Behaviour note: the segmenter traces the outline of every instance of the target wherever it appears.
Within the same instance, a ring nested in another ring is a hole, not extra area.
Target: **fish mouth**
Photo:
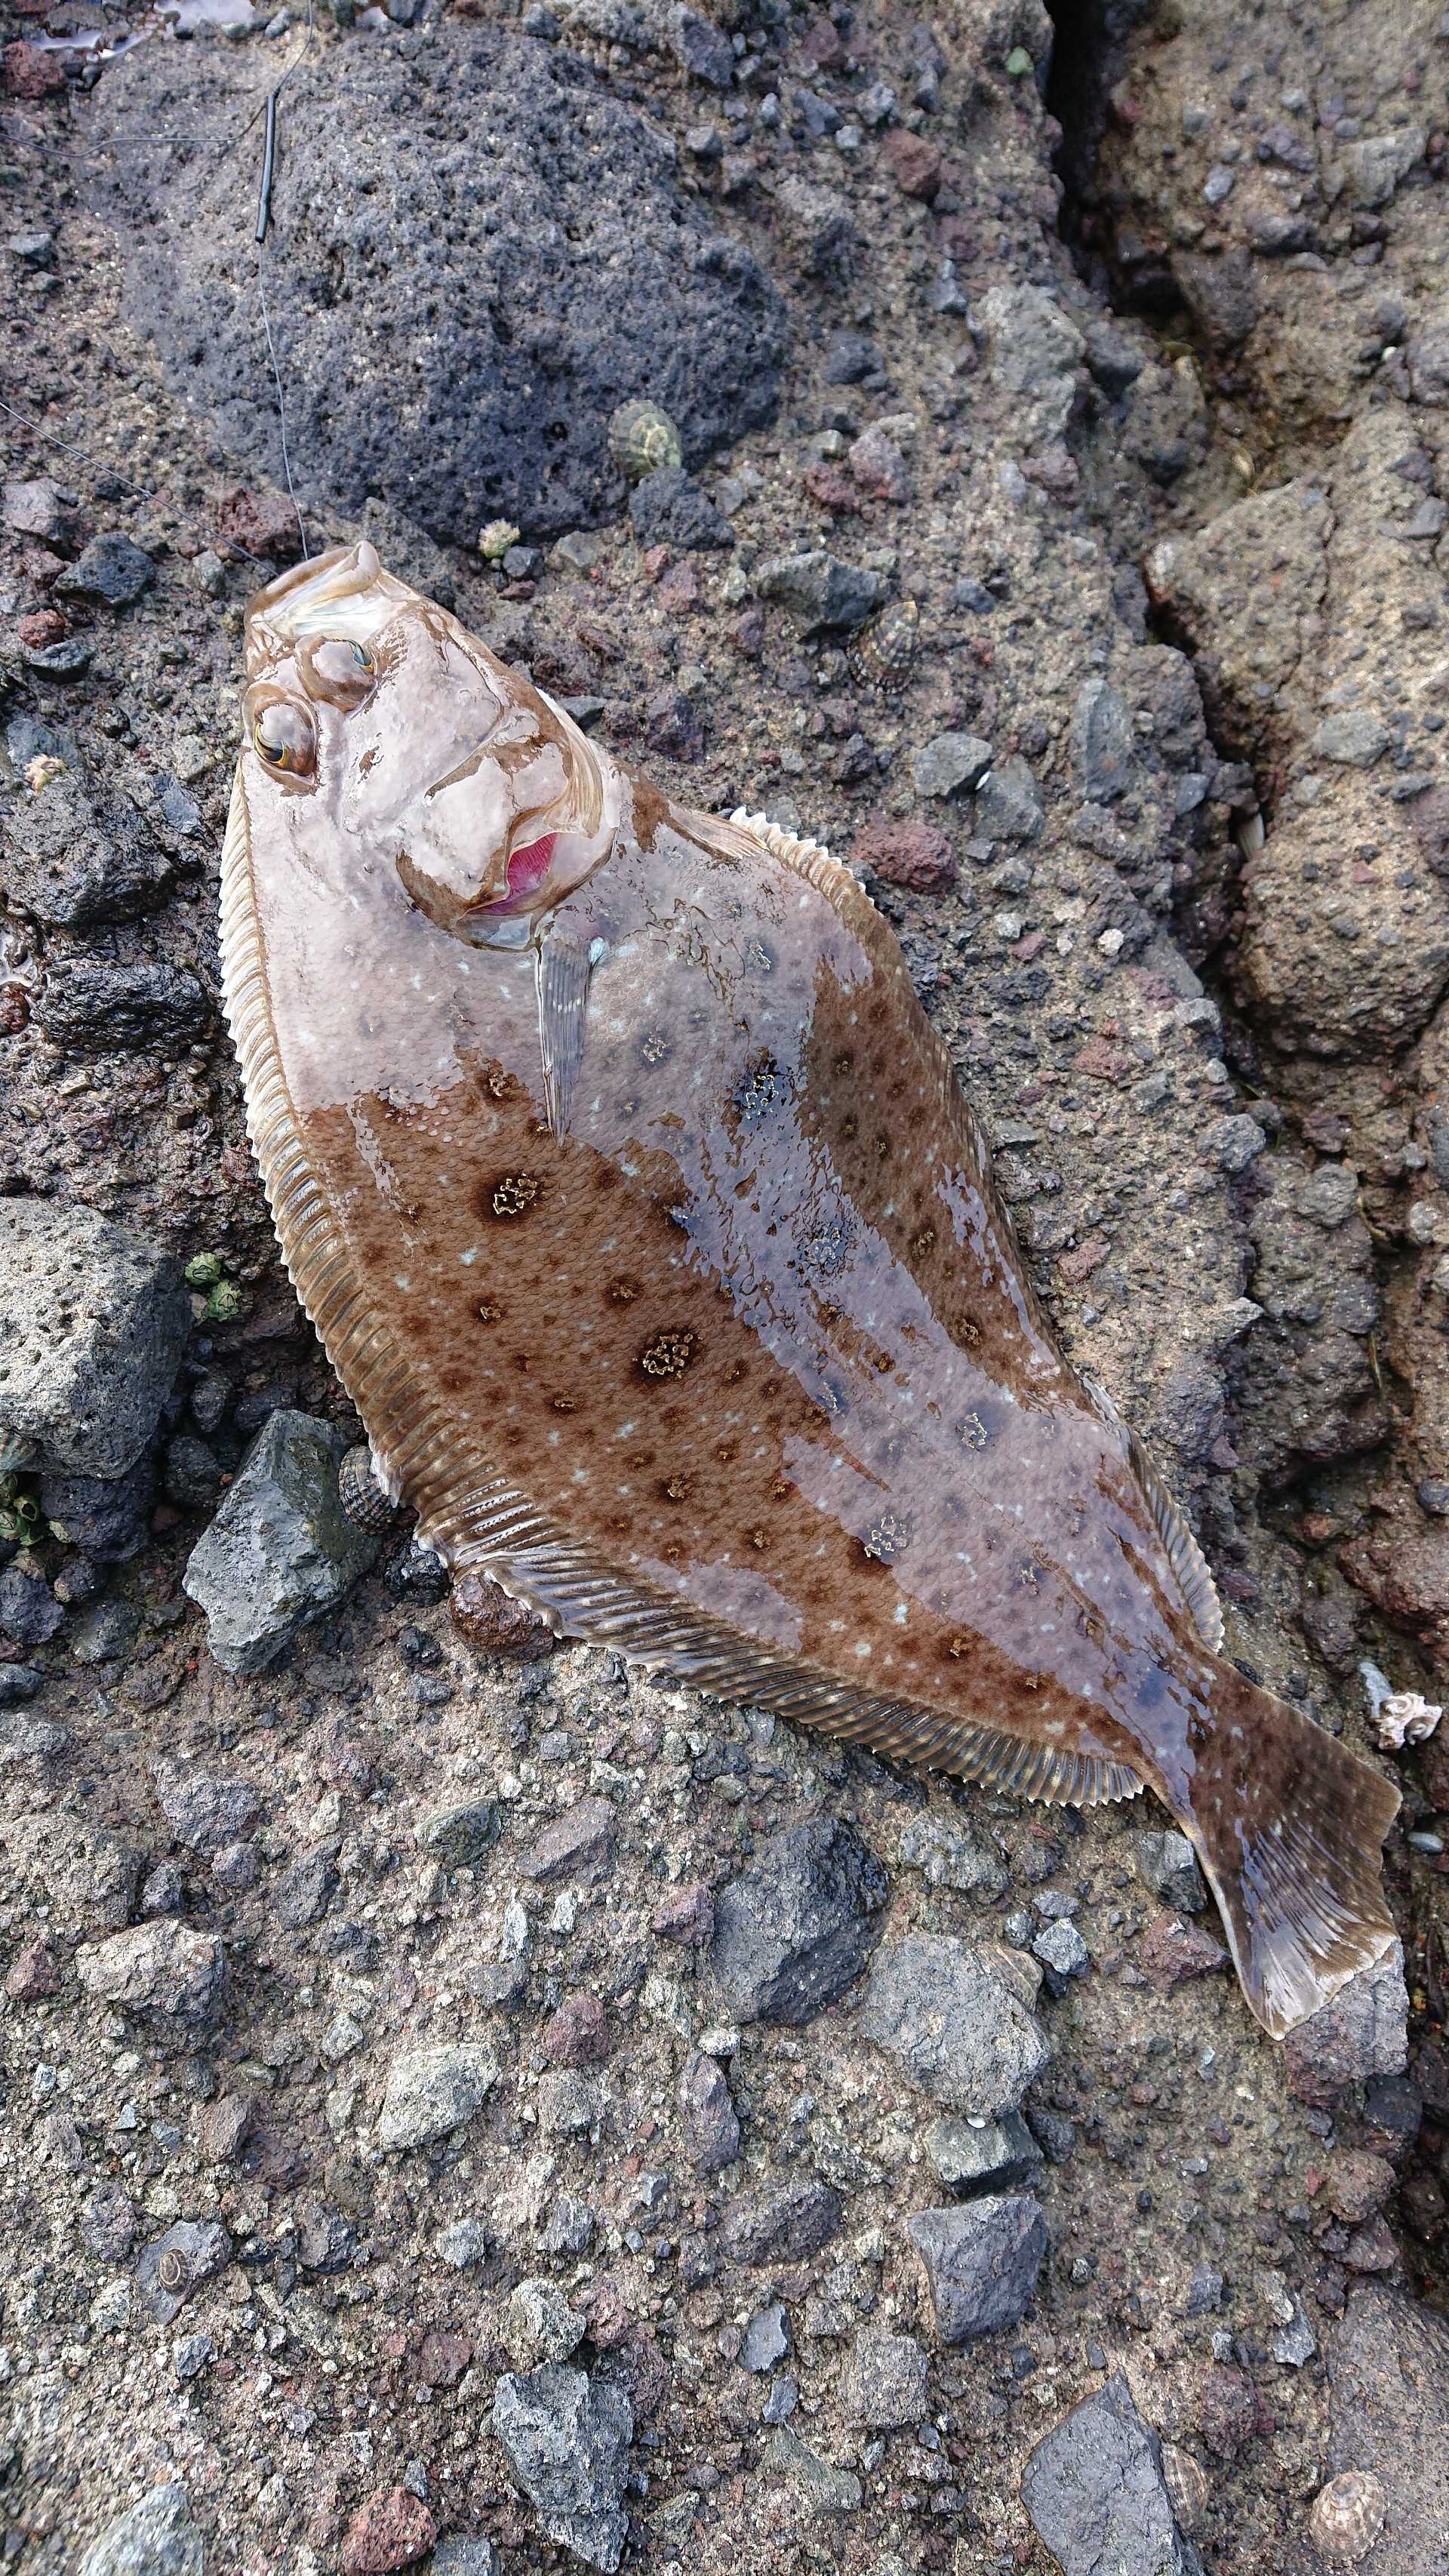
[[[249,680],[260,676],[308,635],[320,631],[367,643],[403,606],[423,604],[419,593],[383,568],[375,548],[365,538],[291,568],[261,590],[250,604],[246,619],[246,666]]]

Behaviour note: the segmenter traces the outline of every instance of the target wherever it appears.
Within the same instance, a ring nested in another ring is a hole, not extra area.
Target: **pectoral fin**
[[[540,1040],[547,1115],[554,1135],[562,1137],[567,1130],[573,1097],[583,1057],[589,984],[594,960],[591,943],[560,925],[552,930],[537,951],[537,988]]]

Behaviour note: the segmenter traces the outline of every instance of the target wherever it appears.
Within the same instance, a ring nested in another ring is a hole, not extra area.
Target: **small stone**
[[[730,524],[699,484],[680,467],[664,467],[645,476],[635,487],[629,503],[630,522],[641,543],[651,546],[662,544],[685,550],[718,549],[733,547],[734,535]]]
[[[154,2489],[107,2526],[80,2556],[76,2576],[203,2576],[203,2543],[192,2519],[188,2489],[178,2480]]]
[[[272,1908],[279,1920],[291,1930],[304,1929],[322,1918],[338,1885],[338,1843],[329,1840],[299,1854],[270,1891]]]
[[[512,1599],[500,1585],[474,1568],[453,1575],[449,1605],[453,1623],[464,1640],[479,1652],[508,1655],[523,1661],[535,1661],[552,1654],[558,1642],[552,1629],[522,1603]]]
[[[436,2522],[424,2503],[405,2487],[379,2491],[362,2504],[352,2518],[343,2539],[339,2563],[341,2576],[388,2576],[390,2571],[413,2565],[429,2552],[437,2536]]]
[[[730,2259],[751,2266],[778,2260],[799,2260],[818,2251],[838,2234],[842,2220],[842,2205],[834,2189],[812,2178],[801,2178],[770,2191],[738,2196],[730,2202],[721,2224],[720,2240]]]
[[[75,563],[59,576],[54,587],[59,596],[98,600],[116,608],[132,605],[155,580],[155,567],[150,557],[123,535],[112,533],[99,536],[89,543]]]
[[[823,2459],[785,2426],[777,2426],[772,2432],[763,2454],[765,2465],[783,2474],[815,2511],[832,2514],[859,2511],[863,2496],[861,2481],[854,2473],[837,2468]]]
[[[838,287],[848,283],[860,265],[864,247],[847,200],[838,191],[789,175],[775,189],[775,211],[780,230],[801,275]]]
[[[665,690],[650,701],[646,709],[646,746],[656,757],[687,763],[696,762],[703,757],[704,733],[700,713],[692,700],[683,690]]]
[[[1328,1231],[1335,1229],[1355,1213],[1358,1202],[1358,1179],[1352,1171],[1340,1164],[1324,1161],[1298,1187],[1294,1195],[1294,1205],[1298,1214]]]
[[[924,2211],[908,2223],[907,2233],[922,2263],[941,2343],[952,2346],[1015,2324],[1032,2298],[1049,2240],[1037,2201],[1021,2194],[979,2197],[946,2209]]]
[[[581,2070],[556,2069],[541,2077],[538,2088],[538,2113],[540,2130],[544,2135],[564,2137],[583,2134],[594,2128],[602,2114],[604,2095],[599,2079]]]
[[[1021,2478],[1021,2496],[1040,2540],[1069,2576],[1161,2576],[1204,2576],[1199,2555],[1178,2529],[1165,2480],[1162,2447],[1157,2434],[1140,2418],[1124,2377],[1115,2376],[1063,2416],[1032,2451]]]
[[[1153,1916],[1141,1936],[1138,1953],[1140,1968],[1160,1993],[1168,1993],[1179,1983],[1226,1969],[1229,1963],[1227,1952],[1198,1925],[1164,1910]]]
[[[737,2020],[801,2024],[838,1999],[857,1978],[878,1938],[889,1884],[877,1858],[846,1824],[823,1818],[774,1836],[751,1869],[717,1893],[710,1964]]]
[[[163,2328],[170,2325],[193,2290],[222,2271],[232,2260],[233,2247],[226,2229],[215,2221],[200,2222],[178,2221],[142,2249],[137,2266],[138,2287],[143,2303]]]
[[[1124,793],[1131,779],[1135,761],[1135,737],[1131,717],[1121,697],[1103,677],[1095,676],[1083,682],[1074,704],[1070,738],[1071,755],[1083,794],[1095,803],[1108,804]]]
[[[36,1017],[53,1044],[73,1054],[136,1053],[151,1049],[175,1051],[202,1040],[211,1026],[212,1008],[198,979],[187,970],[155,963],[124,965],[92,959],[74,959],[51,969]]]
[[[1199,1150],[1205,1158],[1233,1176],[1241,1175],[1264,1150],[1268,1140],[1265,1132],[1251,1116],[1243,1114],[1213,1122],[1203,1133],[1199,1142]]]
[[[179,1765],[163,1760],[155,1765],[154,1780],[157,1797],[176,1840],[208,1858],[249,1831],[261,1815],[262,1802],[256,1787],[241,1779],[220,1779],[193,1764]]]
[[[578,1990],[567,1998],[548,2019],[541,2034],[541,2045],[550,2062],[558,2066],[579,2067],[605,2063],[611,2052],[611,2036],[605,2009],[597,1997],[586,1990]]]
[[[45,1943],[37,1939],[21,1951],[13,1962],[4,1979],[4,1991],[13,2001],[28,2002],[41,2000],[60,1990],[61,1978],[55,1956]]]
[[[870,497],[902,505],[912,497],[912,477],[904,454],[881,424],[875,424],[853,442],[848,453],[849,470],[857,487]]]
[[[1328,2158],[1321,2191],[1322,2201],[1340,2221],[1356,2226],[1377,2214],[1395,2187],[1395,2169],[1383,2158],[1364,2150],[1337,2150]]]
[[[898,1852],[901,1864],[922,1870],[928,1884],[991,1899],[1006,1893],[1010,1878],[998,1847],[985,1835],[963,1821],[928,1810],[911,1821],[902,1834]]]
[[[1024,2091],[1047,2064],[1047,2040],[1021,1998],[1005,1954],[945,1936],[909,1934],[881,1950],[873,1967],[860,2023],[867,2037],[901,2060],[913,2083],[937,2101],[985,2119],[1016,2109]]]
[[[214,535],[217,546],[224,550],[233,547],[247,555],[284,563],[294,561],[304,549],[297,511],[287,494],[257,487],[237,486],[221,497],[215,516]]]
[[[912,780],[918,795],[928,798],[945,798],[965,789],[974,789],[991,765],[992,749],[984,739],[962,732],[946,732],[934,738],[911,757]]]
[[[1355,708],[1332,714],[1320,724],[1310,739],[1309,750],[1314,757],[1345,765],[1362,768],[1370,766],[1390,747],[1392,736],[1380,718],[1367,709]]]
[[[697,2171],[706,2174],[721,2170],[735,2161],[739,2152],[741,2132],[724,2069],[714,2057],[696,2051],[685,2064],[676,2097],[685,2133],[686,2150]]]
[[[710,19],[678,0],[666,13],[664,24],[669,47],[682,68],[692,77],[722,90],[733,86],[736,59],[728,36]]]
[[[273,1662],[303,1627],[338,1606],[376,1558],[381,1540],[351,1522],[342,1507],[337,1474],[349,1444],[342,1430],[301,1412],[284,1409],[271,1414],[251,1446],[220,1510],[187,1561],[183,1588],[207,1613],[209,1651],[226,1672],[250,1674]]]
[[[516,2369],[527,2371],[543,2363],[568,2361],[588,2330],[588,2316],[570,2305],[561,2292],[545,2278],[520,2281],[505,2303],[499,2321],[499,2333]]]
[[[547,1885],[559,1880],[585,1878],[592,1881],[607,1875],[613,1865],[616,1813],[607,1798],[587,1798],[546,1826],[529,1851],[517,1863],[520,1877]]]
[[[177,2339],[172,2348],[172,2369],[178,2385],[186,2385],[198,2377],[216,2357],[215,2347],[211,2337],[203,2331]]]
[[[48,1642],[64,1624],[65,1611],[38,1569],[19,1559],[0,1570],[0,1632],[22,1647],[34,1647]]]
[[[1082,1936],[1068,1920],[1056,1920],[1048,1923],[1031,1943],[1032,1954],[1044,1965],[1048,1990],[1054,1996],[1063,1995],[1072,1981],[1085,1975],[1092,1965],[1092,1954]]]
[[[175,1260],[161,1248],[81,1207],[8,1197],[0,1200],[0,1346],[6,1354],[6,1375],[0,1385],[0,1428],[35,1441],[43,1469],[113,1479],[127,1474],[153,1435],[191,1327],[190,1307]]]
[[[436,2544],[428,2569],[428,2576],[503,2576],[503,2563],[492,2543],[485,2539],[450,2533]]]
[[[516,2480],[535,2508],[543,2534],[571,2550],[584,2563],[612,2576],[621,2559],[629,2525],[622,2504],[628,2473],[628,2450],[634,2431],[632,2408],[621,2389],[561,2364],[551,2364],[525,2375],[504,2374],[497,2384],[490,2422]]]
[[[826,629],[859,626],[880,605],[886,587],[880,575],[846,564],[821,549],[771,558],[757,568],[754,578],[757,595],[782,606],[802,635],[810,635]]]
[[[439,2235],[436,2249],[440,2259],[453,2270],[464,2270],[483,2260],[488,2250],[490,2240],[483,2224],[475,2218],[465,2218],[453,2223]]]
[[[710,1891],[702,1882],[690,1882],[671,1889],[655,1908],[651,1920],[653,1931],[661,1937],[695,1946],[706,1946],[713,1938],[715,1927],[714,1901]]]
[[[986,2188],[999,2192],[1031,2183],[1042,2168],[1042,2150],[1019,2112],[1010,2110],[1000,2120],[972,2121],[953,2113],[934,2121],[924,2140],[927,2158],[940,2181],[948,2187],[968,2194]]]
[[[406,2151],[432,2142],[465,2125],[477,2113],[498,2075],[497,2061],[487,2049],[473,2044],[446,2044],[407,2052],[395,2059],[389,2072],[377,2127],[378,2143],[387,2150]]]
[[[948,835],[938,827],[907,821],[896,822],[880,821],[857,833],[851,854],[857,867],[868,868],[878,880],[916,892],[935,894],[950,892],[957,879],[957,860]]]
[[[1044,817],[1044,806],[1040,788],[1026,761],[1015,754],[992,768],[978,791],[974,817],[977,835],[988,840],[1028,843],[1039,837]]]
[[[842,2394],[845,2413],[857,2424],[882,2431],[917,2426],[927,2415],[927,2357],[913,2337],[864,2328],[856,2333],[851,2364],[846,2373]]]
[[[182,2022],[204,2022],[218,2000],[226,1970],[222,1940],[167,1918],[116,1932],[102,1940],[82,1947],[76,1954],[77,1973],[83,1990],[111,2004],[128,2010],[153,2012]]]
[[[747,2325],[739,2355],[740,2366],[748,2373],[758,2375],[767,2373],[788,2356],[791,2346],[784,2305],[777,2301],[756,2312]]]
[[[64,539],[66,525],[66,510],[57,484],[49,476],[30,480],[7,481],[0,496],[0,522],[13,533],[34,537],[47,544]],[[24,763],[17,760],[16,767],[24,767]]]
[[[1190,2318],[1217,2311],[1221,2307],[1224,2288],[1224,2276],[1216,2266],[1206,2263],[1196,2265],[1190,2278],[1184,2303],[1184,2314]]]
[[[496,1801],[483,1799],[439,1809],[423,1821],[418,1837],[421,1848],[448,1870],[478,1867],[502,1832],[502,1812]]]
[[[898,187],[905,196],[928,203],[938,192],[945,172],[940,149],[925,136],[902,127],[890,131],[884,146],[885,154]]]

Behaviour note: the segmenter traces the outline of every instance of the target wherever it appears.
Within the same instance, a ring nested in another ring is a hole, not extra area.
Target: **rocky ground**
[[[1434,8],[1062,10],[1056,36],[1037,0],[949,0],[931,19],[752,0],[716,19],[651,0],[279,14],[240,33],[13,0],[2,72],[6,406],[0,413],[0,1426],[26,1444],[0,1503],[4,2556],[27,2576],[602,2569],[795,2571],[1430,2576],[1448,2565],[1444,1841],[1449,1765],[1436,1740],[1387,1753],[1406,1796],[1388,1867],[1406,1953],[1276,2051],[1246,2017],[1188,1853],[1151,1810],[1048,1814],[922,1782],[542,1639],[389,1530],[360,1538],[336,1502],[352,1423],[276,1263],[217,1004],[215,894],[245,597],[299,542],[278,436],[266,299],[309,543],[370,528],[387,554],[685,798],[805,822],[865,874],[995,1135],[1000,1180],[1066,1343],[1153,1442],[1210,1555],[1243,1663],[1373,1752],[1360,1660],[1439,1698],[1449,1620],[1449,773],[1444,762],[1449,320],[1442,283],[1449,43]],[[253,242],[265,96],[288,66],[267,245]]]

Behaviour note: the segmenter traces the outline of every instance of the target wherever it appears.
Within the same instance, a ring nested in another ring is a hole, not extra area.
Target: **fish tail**
[[[1196,1750],[1196,1768],[1184,1822],[1217,1900],[1246,1999],[1269,2034],[1278,2039],[1323,2005],[1349,1978],[1381,1957],[1396,1937],[1382,1885],[1382,1844],[1401,1802],[1397,1788],[1295,1708],[1245,1679],[1230,1663],[1214,1658],[1213,1728]]]

